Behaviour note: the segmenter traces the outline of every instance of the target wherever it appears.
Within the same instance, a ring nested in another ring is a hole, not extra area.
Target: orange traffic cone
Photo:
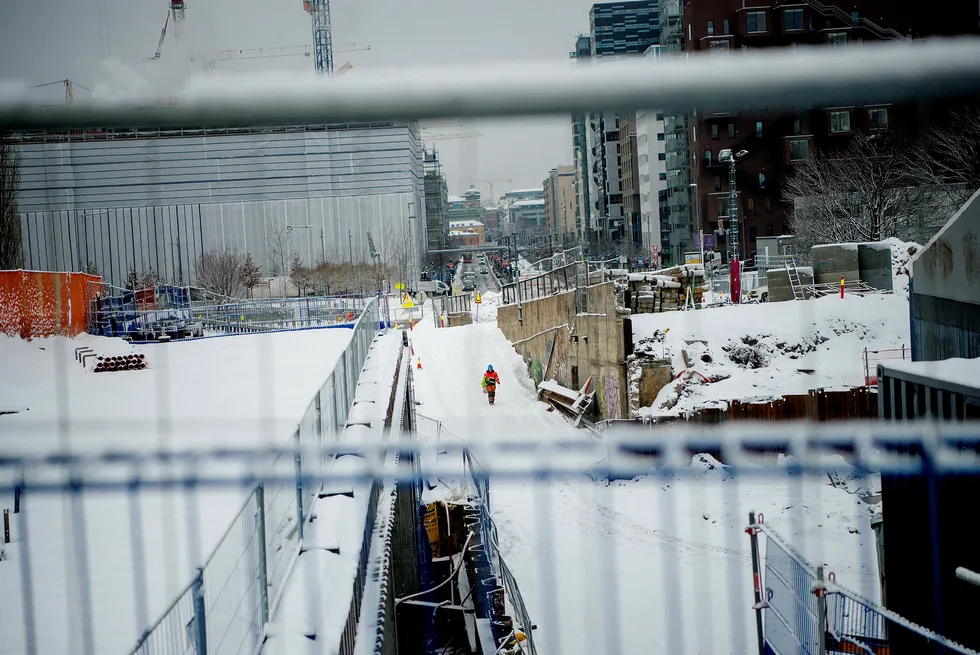
[[[418,358],[417,361],[417,369],[423,369],[420,358]]]

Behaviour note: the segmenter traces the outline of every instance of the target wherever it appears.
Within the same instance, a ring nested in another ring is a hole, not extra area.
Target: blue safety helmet
[[[492,365],[488,365],[487,371],[492,373],[493,369]]]

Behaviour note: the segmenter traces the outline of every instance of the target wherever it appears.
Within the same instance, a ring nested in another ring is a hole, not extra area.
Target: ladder
[[[806,297],[802,286],[797,267],[793,258],[789,258],[785,263],[785,267],[793,296],[797,300],[804,300]]]

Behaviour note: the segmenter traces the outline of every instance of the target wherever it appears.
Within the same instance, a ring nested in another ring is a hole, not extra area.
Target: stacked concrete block
[[[889,244],[881,242],[863,243],[833,244],[815,246],[810,250],[814,273],[814,283],[819,284],[839,284],[842,275],[847,282],[861,281],[874,288],[886,291],[892,291],[892,270],[891,249]]]
[[[786,269],[783,269],[772,269],[767,272],[768,298],[768,302],[780,302],[794,300],[794,294],[789,281]],[[812,268],[806,267],[798,267],[798,272],[801,285],[812,285],[814,277]]]
[[[888,243],[858,243],[858,258],[860,279],[873,288],[885,291],[893,291],[892,251]]]
[[[850,243],[848,244],[831,244],[815,246],[811,249],[811,260],[814,273],[814,284],[839,284],[842,275],[847,283],[861,280],[860,274],[858,250],[858,244]]]

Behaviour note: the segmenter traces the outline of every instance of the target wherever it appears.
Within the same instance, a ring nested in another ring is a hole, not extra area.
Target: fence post
[[[823,587],[824,577],[824,569],[822,565],[817,565],[817,586],[815,592],[817,596],[817,605],[818,609],[817,626],[818,631],[817,640],[817,654],[822,655],[826,654],[826,643],[825,645],[827,616],[826,609],[826,591]]]
[[[259,569],[261,602],[262,622],[263,626],[268,623],[269,617],[268,589],[267,566],[266,535],[265,509],[264,502],[264,483],[260,482],[256,487],[255,492],[257,505],[259,556]]]
[[[16,485],[14,491],[14,507],[13,511],[15,515],[20,512],[21,489],[19,485]]]
[[[11,542],[10,533],[10,529],[9,510],[5,508],[3,510],[3,532],[4,544],[8,544]]]
[[[298,532],[301,541],[304,537],[304,520],[302,470],[302,455],[299,449],[300,445],[300,432],[298,428],[295,434],[295,443],[297,450],[295,461],[296,489]]]
[[[755,512],[749,512],[749,526],[746,530],[750,536],[751,552],[753,576],[753,587],[755,604],[753,608],[756,612],[756,623],[759,655],[764,655],[765,651],[765,647],[762,618],[763,604],[763,596],[759,566],[758,529],[756,525],[756,517]]]
[[[197,568],[193,586],[194,615],[196,650],[197,655],[207,655],[206,621],[205,612],[205,606],[203,584],[203,568]]]

